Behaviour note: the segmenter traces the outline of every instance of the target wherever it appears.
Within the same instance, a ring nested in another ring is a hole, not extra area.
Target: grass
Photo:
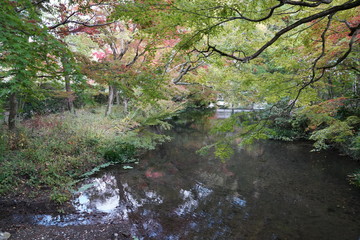
[[[144,112],[136,114],[132,113],[125,115],[119,112],[105,118],[103,114],[103,109],[90,109],[88,110],[79,110],[75,116],[69,113],[54,114],[46,116],[37,116],[21,123],[16,131],[12,132],[1,129],[0,148],[2,153],[0,157],[0,195],[5,195],[13,197],[19,197],[23,194],[29,196],[45,195],[54,201],[61,203],[66,202],[71,195],[71,184],[82,177],[87,176],[100,166],[107,166],[109,162],[131,162],[141,149],[153,149],[155,145],[167,140],[167,137],[147,131],[142,131],[138,128],[144,125],[149,116],[144,115]]]
[[[71,125],[69,116],[59,114],[43,117],[37,117],[31,120],[24,122],[16,132],[7,132],[3,133],[4,141],[7,145],[4,152],[0,166],[0,194],[7,194],[9,193],[18,194],[23,191],[25,193],[30,192],[49,191],[52,200],[60,202],[66,201],[69,196],[68,185],[72,180],[82,174],[84,170],[88,170],[93,167],[103,162],[103,158],[98,150],[97,145],[90,141],[92,136],[80,130],[77,125]]]

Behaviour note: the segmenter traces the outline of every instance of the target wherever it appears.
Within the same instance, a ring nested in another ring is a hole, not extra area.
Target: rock
[[[8,240],[6,239],[10,238],[11,234],[7,232],[0,232],[0,240]]]

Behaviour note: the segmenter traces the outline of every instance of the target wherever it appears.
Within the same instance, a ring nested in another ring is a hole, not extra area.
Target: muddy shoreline
[[[64,215],[76,213],[76,211],[70,203],[66,203],[61,205],[55,203],[48,200],[41,199],[11,200],[2,198],[0,201],[0,232],[8,232],[12,235],[8,240],[20,240],[29,239],[33,240],[42,239],[50,240],[63,239],[93,240],[98,239],[119,239],[132,239],[129,230],[128,232],[129,226],[109,223],[107,224],[85,225],[69,226],[49,226],[33,225],[26,222],[17,222],[13,220],[13,216],[33,214]],[[90,218],[94,217],[96,213],[92,214],[88,214],[87,217]]]

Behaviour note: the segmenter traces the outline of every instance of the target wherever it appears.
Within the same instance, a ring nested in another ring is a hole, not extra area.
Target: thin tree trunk
[[[334,90],[333,83],[331,77],[328,77],[328,89],[327,87],[328,91],[328,99],[333,99],[334,97]]]
[[[111,114],[112,106],[114,98],[114,87],[113,85],[109,85],[109,91],[108,102],[105,114],[105,116],[107,116]]]
[[[71,113],[75,113],[75,107],[74,109],[73,99],[74,99],[72,91],[71,92],[70,80],[69,76],[65,76],[65,89],[68,95],[67,100],[68,109]]]
[[[63,66],[63,67],[65,74],[64,76],[65,80],[65,88],[67,95],[67,108],[71,113],[75,113],[75,110],[73,102],[74,98],[73,94],[72,94],[70,82],[70,76],[67,74],[72,71],[69,71],[68,58],[65,56],[64,55],[61,59]]]
[[[13,92],[10,96],[9,101],[9,106],[10,108],[8,122],[8,126],[10,130],[14,130],[16,127],[16,119],[18,107],[18,103],[16,94],[14,93]]]
[[[359,88],[360,78],[360,74],[357,74],[356,79],[353,83],[353,95],[357,97],[359,94]]]
[[[119,92],[115,86],[114,88],[114,92],[116,105],[120,105],[120,99]]]
[[[124,98],[124,102],[123,100],[124,104],[124,113],[128,113],[128,98]]]

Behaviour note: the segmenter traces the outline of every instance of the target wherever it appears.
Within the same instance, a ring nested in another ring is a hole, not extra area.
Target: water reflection
[[[228,118],[232,115],[236,113],[245,112],[252,112],[255,110],[247,109],[217,109],[216,111],[216,115],[215,115],[217,119],[223,119]]]
[[[119,206],[119,199],[120,201],[119,191],[115,177],[109,174],[105,174],[100,178],[93,178],[86,180],[83,186],[88,186],[86,190],[80,192],[78,197],[74,200],[73,204],[79,212],[87,212],[89,213],[95,211],[107,212],[111,212]]]
[[[181,189],[180,191],[180,195],[183,201],[183,203],[175,209],[175,212],[178,216],[182,216],[190,213],[198,207],[200,201],[204,199],[206,197],[213,192],[212,190],[205,187],[201,184],[197,183],[192,190],[185,190]]]
[[[334,152],[310,153],[311,147],[308,143],[291,143],[271,142],[259,143],[243,148],[235,148],[235,156],[224,164],[210,156],[201,157],[195,153],[199,146],[209,143],[211,139],[206,128],[207,124],[204,119],[200,126],[193,123],[179,126],[171,133],[174,140],[161,146],[155,151],[147,153],[131,171],[124,170],[121,166],[109,169],[99,176],[86,180],[75,197],[73,203],[77,210],[77,214],[62,216],[52,216],[44,215],[30,216],[28,220],[23,216],[13,216],[21,220],[44,225],[65,225],[106,223],[113,224],[129,224],[131,235],[143,239],[248,239],[252,240],[265,239],[357,239],[360,235],[360,205],[360,193],[348,185],[345,180],[347,174],[359,166]]]

